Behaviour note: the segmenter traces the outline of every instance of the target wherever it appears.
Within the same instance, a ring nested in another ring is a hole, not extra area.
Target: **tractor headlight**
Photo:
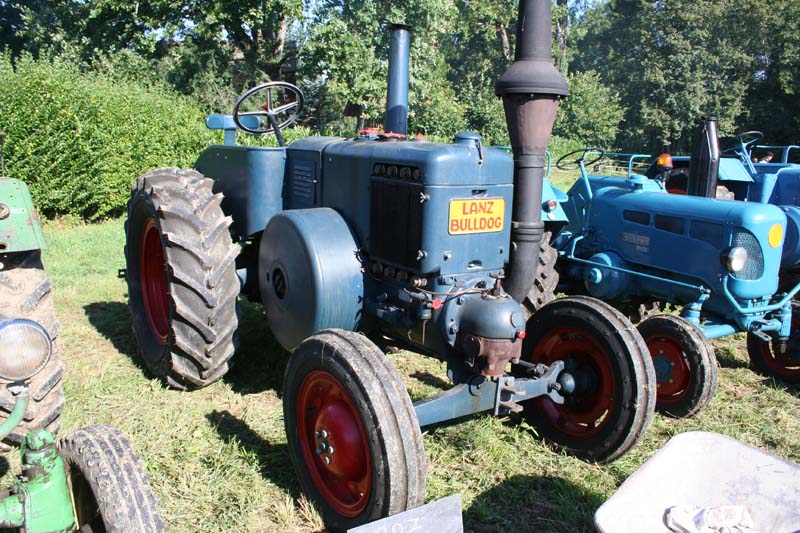
[[[729,271],[734,273],[739,272],[745,267],[749,257],[747,250],[745,248],[737,246],[738,247],[732,247],[722,254],[722,262]]]
[[[11,319],[9,320],[0,320],[0,378],[11,381],[26,381],[30,379],[43,369],[50,357],[52,348],[49,336],[42,326],[33,321],[22,319]]]

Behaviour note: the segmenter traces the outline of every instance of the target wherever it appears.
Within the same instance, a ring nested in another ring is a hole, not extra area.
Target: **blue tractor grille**
[[[733,233],[732,240],[732,247],[743,247],[748,252],[748,259],[743,269],[738,272],[730,273],[734,278],[742,280],[758,280],[763,276],[764,270],[764,260],[760,244],[755,236],[751,233],[742,229],[738,229]]]

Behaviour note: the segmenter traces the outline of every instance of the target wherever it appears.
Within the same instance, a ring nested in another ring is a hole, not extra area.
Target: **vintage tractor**
[[[623,176],[589,175],[586,169],[602,158],[603,152],[591,149],[564,155],[556,165],[562,169],[580,168],[580,178],[568,192],[568,200],[563,203],[570,223],[552,242],[560,255],[560,272],[567,292],[583,291],[624,308],[640,308],[656,301],[682,306],[681,316],[657,315],[646,318],[637,326],[648,344],[656,371],[658,386],[657,409],[674,416],[689,416],[699,411],[712,398],[718,378],[714,352],[708,340],[742,331],[765,346],[787,342],[791,332],[793,295],[799,290],[797,285],[787,293],[778,293],[778,274],[788,217],[775,206],[696,197],[689,195],[667,194],[672,167],[666,159],[656,163],[658,172]],[[689,190],[716,190],[716,183],[707,177],[719,158],[695,156],[705,167],[690,173]],[[715,131],[706,131],[696,154],[718,154]],[[632,155],[629,159],[629,170],[638,156]]]
[[[108,426],[89,426],[72,431],[57,441],[52,432],[45,429],[26,429],[21,426],[33,399],[31,386],[37,375],[47,369],[54,351],[50,331],[33,320],[0,314],[0,376],[4,383],[4,392],[13,399],[12,410],[0,426],[0,438],[5,439],[14,432],[22,432],[20,448],[22,472],[11,486],[0,494],[0,528],[17,528],[28,533],[100,532],[117,533],[158,533],[165,530],[147,476],[129,441],[118,429]]]
[[[3,437],[6,444],[19,444],[27,430],[44,428],[55,433],[61,426],[60,415],[64,405],[62,382],[63,371],[58,342],[59,325],[55,315],[50,281],[43,266],[41,253],[45,246],[40,221],[26,184],[19,180],[5,176],[5,167],[2,155],[6,132],[0,132],[0,315],[33,320],[41,324],[47,331],[53,350],[46,367],[34,377],[30,384],[30,401],[20,424]],[[0,376],[0,420],[8,418],[15,404],[14,397],[5,387],[11,383]]]
[[[135,336],[147,367],[178,389],[202,387],[225,375],[237,345],[237,296],[263,302],[272,334],[291,354],[285,373],[283,404],[289,451],[305,492],[317,503],[328,526],[338,531],[419,505],[424,499],[426,466],[420,427],[488,410],[497,416],[519,411],[554,446],[591,461],[612,461],[626,452],[642,437],[655,405],[654,371],[643,340],[625,317],[607,304],[588,297],[563,298],[539,308],[532,316],[522,304],[536,282],[542,234],[542,193],[545,152],[560,99],[568,93],[567,84],[551,64],[550,0],[521,1],[516,59],[495,87],[505,103],[514,156],[483,145],[478,134],[459,133],[451,145],[406,138],[409,30],[401,26],[392,27],[385,135],[365,132],[355,138],[309,137],[284,146],[281,131],[295,120],[302,105],[302,93],[287,82],[268,83],[247,91],[235,103],[232,116],[210,115],[207,126],[224,130],[225,143],[204,150],[193,170],[163,169],[140,176],[132,188],[126,227],[126,273]],[[387,341],[446,361],[453,388],[412,405],[399,376],[379,347]],[[252,133],[278,135],[279,148],[237,146],[236,128]]]
[[[789,157],[794,146],[779,147],[775,146],[760,147],[758,143],[763,139],[763,133],[756,131],[749,131],[738,135],[736,144],[722,151],[717,148],[715,117],[706,117],[702,131],[710,133],[709,146],[719,153],[718,164],[711,166],[707,174],[695,179],[697,171],[693,166],[695,158],[688,156],[669,156],[669,164],[661,167],[656,160],[644,174],[666,181],[669,192],[710,198],[723,197],[751,203],[778,206],[786,218],[782,250],[777,277],[779,283],[778,292],[795,294],[800,278],[800,165],[789,163]],[[772,376],[789,383],[800,383],[800,323],[800,304],[795,301],[792,305],[794,310],[790,335],[767,338],[749,331],[747,343],[749,356],[755,368],[765,375]],[[752,156],[755,147],[779,151],[781,155],[779,162],[754,162]]]

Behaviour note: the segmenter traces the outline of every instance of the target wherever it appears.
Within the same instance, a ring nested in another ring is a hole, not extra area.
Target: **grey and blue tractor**
[[[591,174],[586,170],[598,164],[605,154],[599,149],[587,149],[564,155],[556,165],[562,169],[580,169],[580,176],[562,203],[570,223],[551,241],[558,254],[562,290],[571,293],[585,292],[627,310],[638,310],[642,321],[637,325],[651,353],[657,377],[657,410],[678,417],[694,415],[710,401],[718,381],[715,356],[709,340],[739,332],[748,332],[750,358],[765,360],[764,348],[790,344],[792,328],[792,299],[800,287],[796,285],[786,292],[779,290],[778,277],[787,230],[787,215],[776,206],[669,193],[672,164],[661,158],[642,175],[632,171],[637,160],[648,160],[650,155],[629,155],[626,174],[620,176]],[[704,129],[694,159],[699,164],[689,170],[688,190],[716,190],[712,176],[720,158],[707,156],[718,153],[714,123]],[[680,308],[679,316],[652,312],[665,302]]]
[[[0,131],[0,441],[6,443],[2,451],[10,451],[10,444],[19,445],[22,471],[11,484],[0,492],[0,529],[38,533],[93,532],[124,533],[161,533],[164,529],[147,476],[129,441],[118,429],[108,426],[89,426],[74,430],[57,440],[55,436],[61,425],[60,415],[64,404],[62,381],[63,370],[58,344],[58,324],[54,311],[51,283],[42,265],[41,252],[45,247],[41,224],[26,183],[6,176],[2,152],[6,134]]]
[[[207,126],[223,131],[224,143],[204,150],[193,169],[161,169],[140,176],[132,187],[126,226],[126,272],[134,333],[145,365],[174,388],[192,389],[209,385],[227,372],[237,347],[237,300],[240,296],[263,304],[271,334],[290,353],[283,384],[284,419],[289,452],[304,492],[317,504],[326,523],[332,530],[344,530],[421,504],[425,498],[426,468],[421,428],[481,412],[502,416],[520,413],[550,445],[587,460],[605,462],[621,457],[639,441],[652,417],[655,403],[654,370],[644,341],[625,316],[609,305],[587,296],[566,297],[535,308],[527,298],[549,283],[554,271],[542,272],[545,223],[551,213],[543,208],[545,153],[559,102],[569,92],[565,81],[551,63],[550,0],[522,0],[515,61],[495,85],[506,109],[514,156],[484,145],[479,134],[460,133],[448,144],[407,137],[409,28],[392,26],[385,133],[365,132],[352,138],[308,137],[285,145],[281,131],[297,119],[304,97],[293,84],[272,82],[254,87],[237,98],[231,115],[209,115]],[[380,347],[388,342],[445,362],[453,387],[413,405],[398,374]],[[236,132],[277,135],[279,147],[237,145]]]
[[[716,137],[716,118],[706,117],[704,129],[714,132],[710,142],[716,161],[700,179],[694,179],[698,171],[694,165],[695,156],[667,156],[671,160],[667,166],[659,166],[659,161],[653,162],[644,174],[650,177],[657,177],[667,183],[668,192],[709,198],[722,197],[748,203],[777,206],[784,214],[786,221],[780,236],[777,231],[770,237],[776,242],[780,237],[783,241],[778,273],[771,273],[778,281],[778,294],[796,293],[796,287],[800,281],[800,165],[791,162],[793,146],[762,146],[763,133],[756,131],[749,131],[738,135],[736,143],[724,150],[718,149]],[[789,336],[774,336],[769,340],[748,329],[748,354],[755,368],[764,374],[796,385],[800,382],[800,303],[793,303],[793,324]],[[769,162],[761,162],[764,152],[773,151],[781,155]],[[754,162],[754,151],[763,155]],[[707,149],[701,159],[711,157]]]

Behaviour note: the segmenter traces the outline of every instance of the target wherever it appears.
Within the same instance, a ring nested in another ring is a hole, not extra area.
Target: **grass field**
[[[242,345],[233,370],[220,382],[194,393],[170,391],[141,366],[132,337],[125,282],[117,277],[117,269],[124,268],[122,220],[88,226],[47,224],[46,265],[54,283],[65,360],[67,405],[64,415],[65,430],[92,423],[113,423],[128,433],[146,464],[169,531],[179,533],[231,531],[311,531],[323,528],[319,517],[300,492],[287,452],[282,420],[281,387],[284,365],[288,356],[271,337],[261,308],[245,304],[241,324]],[[485,532],[516,531],[591,531],[593,512],[625,479],[673,435],[693,429],[720,432],[795,461],[800,461],[800,390],[786,388],[749,370],[741,335],[714,342],[721,370],[719,392],[708,408],[693,419],[679,421],[656,416],[641,444],[621,460],[604,466],[585,463],[547,450],[536,438],[531,428],[503,419],[479,416],[424,432],[428,471],[428,500],[461,493],[466,530]],[[404,351],[390,356],[405,379],[414,400],[445,386],[442,364]]]

